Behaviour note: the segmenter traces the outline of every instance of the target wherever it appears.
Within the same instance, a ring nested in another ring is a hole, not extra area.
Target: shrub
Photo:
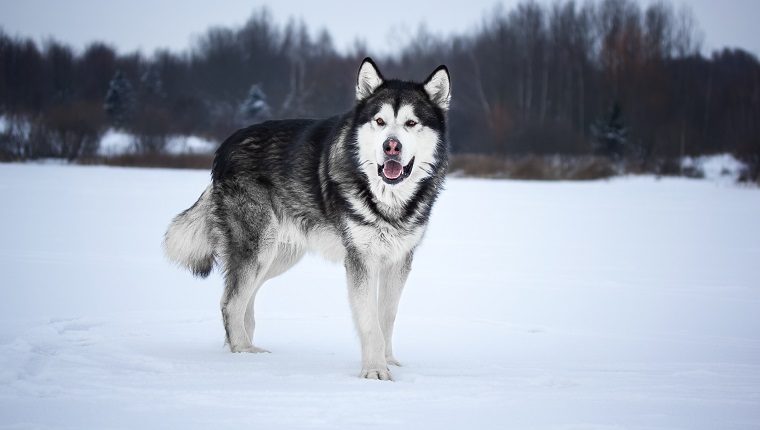
[[[507,161],[504,157],[468,154],[452,154],[450,158],[448,170],[450,175],[457,176],[489,178],[502,178],[506,177],[507,165]]]
[[[84,156],[91,156],[95,154],[104,131],[106,120],[105,115],[100,106],[94,103],[79,102],[71,104],[63,104],[54,106],[35,118],[16,116],[6,118],[6,128],[0,132],[0,159],[7,161],[44,158],[61,158],[72,160]]]
[[[736,154],[736,156],[745,166],[741,171],[738,180],[740,182],[760,184],[760,138],[752,143],[744,145]]]
[[[571,168],[567,175],[567,179],[580,180],[588,180],[605,179],[613,176],[617,174],[617,171],[608,158],[604,157],[588,157],[580,160],[575,166]]]
[[[17,116],[9,116],[3,118],[3,127],[0,131],[0,161],[15,161],[25,158],[27,144],[30,126],[29,121],[24,118]]]
[[[79,160],[79,164],[88,165],[104,165],[126,167],[176,168],[189,169],[210,169],[213,161],[213,154],[179,154],[175,155],[162,153],[133,153],[107,157],[90,157]]]
[[[149,106],[134,114],[134,120],[130,128],[135,137],[133,143],[137,152],[154,153],[159,153],[164,151],[167,145],[169,136],[171,133],[171,121],[170,116],[167,110],[161,108]]]
[[[546,157],[528,156],[513,160],[508,169],[508,177],[513,179],[534,180],[540,180],[559,179],[559,175],[556,168],[552,165],[553,163]]]
[[[33,137],[32,142],[36,147],[35,158],[42,157],[63,158],[70,161],[83,156],[91,156],[95,154],[104,131],[106,122],[106,115],[98,104],[79,102],[71,105],[60,105],[53,108],[40,120]]]

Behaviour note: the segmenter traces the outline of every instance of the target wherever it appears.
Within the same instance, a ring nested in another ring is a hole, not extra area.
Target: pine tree
[[[258,123],[271,118],[271,109],[266,100],[266,96],[262,88],[261,84],[253,84],[250,88],[248,95],[241,105],[241,112],[244,119],[251,123]]]
[[[114,76],[110,82],[108,90],[105,97],[104,108],[106,112],[111,119],[112,123],[117,127],[122,127],[130,118],[134,109],[134,96],[132,86],[124,74],[121,70],[117,70]]]
[[[591,126],[592,132],[595,138],[594,145],[594,149],[597,154],[606,156],[613,160],[619,160],[625,156],[628,151],[627,139],[629,132],[629,128],[624,124],[622,110],[619,103],[615,102],[607,120],[600,120],[595,124]]]

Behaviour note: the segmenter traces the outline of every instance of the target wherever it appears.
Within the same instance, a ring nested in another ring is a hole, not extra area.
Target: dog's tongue
[[[403,168],[401,164],[392,160],[388,160],[390,161],[386,161],[383,167],[383,172],[386,178],[393,180],[398,178],[401,174]]]

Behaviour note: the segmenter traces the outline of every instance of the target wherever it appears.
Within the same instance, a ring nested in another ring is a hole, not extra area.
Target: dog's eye
[[[405,124],[406,126],[411,127],[415,126],[417,123],[416,121],[412,120],[408,120]]]
[[[385,123],[383,119],[382,118],[378,118],[375,120],[378,125],[381,126],[385,125]]]

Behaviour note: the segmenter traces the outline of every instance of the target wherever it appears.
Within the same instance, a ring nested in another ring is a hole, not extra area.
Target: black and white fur
[[[227,344],[233,352],[267,352],[253,345],[255,295],[263,283],[291,268],[308,250],[345,264],[351,310],[362,344],[362,378],[392,380],[388,365],[400,365],[393,355],[391,338],[399,299],[411,267],[414,252],[423,237],[433,204],[441,189],[448,161],[446,118],[450,97],[450,77],[445,66],[438,67],[423,83],[385,79],[371,59],[366,58],[358,71],[355,107],[345,114],[325,119],[301,119],[270,121],[241,129],[224,141],[215,155],[211,183],[193,206],[176,216],[166,232],[164,244],[167,257],[201,277],[208,276],[216,260],[224,270],[225,286],[221,306]]]

